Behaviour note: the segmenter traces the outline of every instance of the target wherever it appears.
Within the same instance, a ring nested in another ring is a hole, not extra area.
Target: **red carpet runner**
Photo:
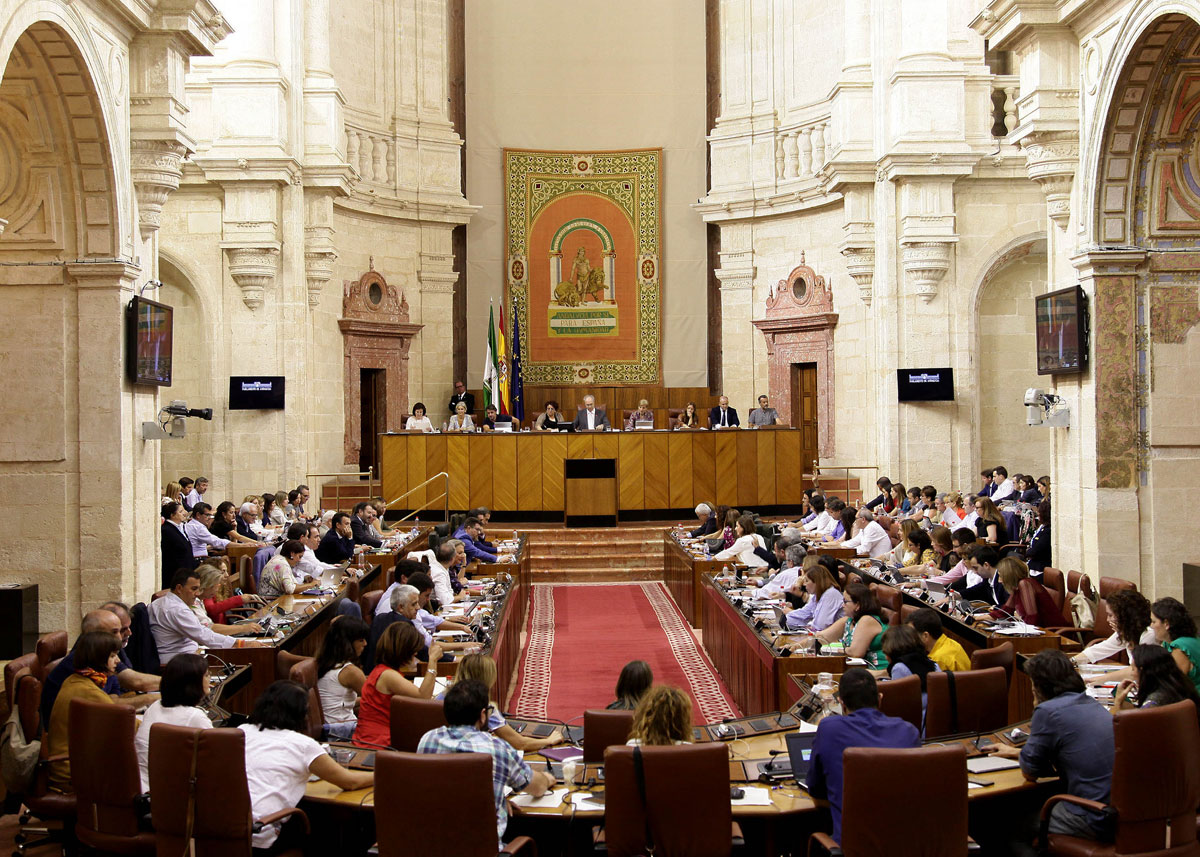
[[[583,585],[541,584],[533,586],[527,644],[509,709],[515,717],[569,721],[580,717],[586,708],[603,708],[613,700],[616,681],[623,666],[631,660],[642,659],[650,664],[656,682],[678,686],[692,696],[696,724],[710,723],[739,714],[724,685],[663,584],[655,583]]]

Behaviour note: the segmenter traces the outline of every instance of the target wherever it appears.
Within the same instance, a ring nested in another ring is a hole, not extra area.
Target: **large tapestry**
[[[661,299],[661,149],[581,153],[505,150],[506,284],[511,305],[520,322],[523,382],[529,384],[643,385],[660,383]]]

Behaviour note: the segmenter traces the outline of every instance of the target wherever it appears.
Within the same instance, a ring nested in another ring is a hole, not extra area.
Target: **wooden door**
[[[375,474],[380,474],[380,444],[379,435],[387,431],[386,418],[387,411],[386,394],[386,369],[360,369],[360,399],[361,405],[360,432],[360,451],[359,470],[364,471],[373,466]]]
[[[801,430],[801,468],[804,473],[812,473],[813,462],[818,456],[818,411],[817,368],[815,363],[791,364],[791,384],[792,424]]]

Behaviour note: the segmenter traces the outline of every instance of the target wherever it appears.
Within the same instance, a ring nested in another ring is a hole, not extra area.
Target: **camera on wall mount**
[[[1037,388],[1030,388],[1025,391],[1024,402],[1026,408],[1027,426],[1070,427],[1070,410],[1061,397]]]
[[[212,408],[190,409],[183,400],[173,400],[166,406],[160,409],[157,421],[142,422],[142,436],[144,440],[161,440],[169,437],[178,439],[186,436],[186,418],[193,417],[211,421],[213,416]]]

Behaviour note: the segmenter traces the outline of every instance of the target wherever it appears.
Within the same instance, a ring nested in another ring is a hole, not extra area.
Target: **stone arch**
[[[1046,472],[1053,453],[1050,431],[1026,425],[1021,395],[1029,386],[1038,386],[1034,360],[1035,349],[1034,298],[1046,290],[1047,244],[1045,233],[1033,233],[1009,241],[983,264],[972,294],[973,348],[976,385],[974,424],[980,427],[976,435],[976,466],[1005,465],[1012,472]]]
[[[81,18],[64,4],[38,0],[18,7],[0,33],[0,217],[9,222],[0,237],[0,258],[11,264],[0,270],[5,300],[5,347],[0,366],[0,521],[13,531],[0,581],[38,583],[41,631],[74,626],[81,612],[109,599],[128,600],[138,592],[139,544],[153,578],[153,555],[143,534],[156,510],[136,508],[134,484],[153,490],[157,475],[154,458],[132,439],[136,415],[154,416],[150,388],[132,388],[124,381],[124,310],[139,270],[129,259],[128,215],[132,210],[132,193],[121,129],[93,42]],[[52,533],[12,530],[10,522],[26,519],[32,508],[38,518],[62,522]]]
[[[0,37],[0,156],[0,217],[10,221],[0,238],[0,252],[55,253],[61,258],[112,259],[129,253],[127,221],[131,210],[127,162],[121,146],[113,146],[116,121],[111,112],[113,97],[105,95],[104,78],[85,25],[53,3],[27,3],[10,21]]]
[[[1150,188],[1143,187],[1142,171],[1147,165],[1171,167],[1170,160],[1183,157],[1183,152],[1170,152],[1170,147],[1180,145],[1200,118],[1196,105],[1183,98],[1200,81],[1194,63],[1179,63],[1180,59],[1200,60],[1200,26],[1193,6],[1178,2],[1147,2],[1134,9],[1127,18],[1104,75],[1083,164],[1085,209],[1092,218],[1090,232],[1093,243],[1102,247],[1142,245],[1148,237],[1154,243],[1182,230],[1200,232],[1200,190],[1180,181],[1176,186],[1187,198],[1180,210],[1193,208],[1186,219],[1196,222],[1193,227],[1170,223],[1171,204],[1160,205],[1156,185],[1163,175],[1154,171],[1145,176]]]

